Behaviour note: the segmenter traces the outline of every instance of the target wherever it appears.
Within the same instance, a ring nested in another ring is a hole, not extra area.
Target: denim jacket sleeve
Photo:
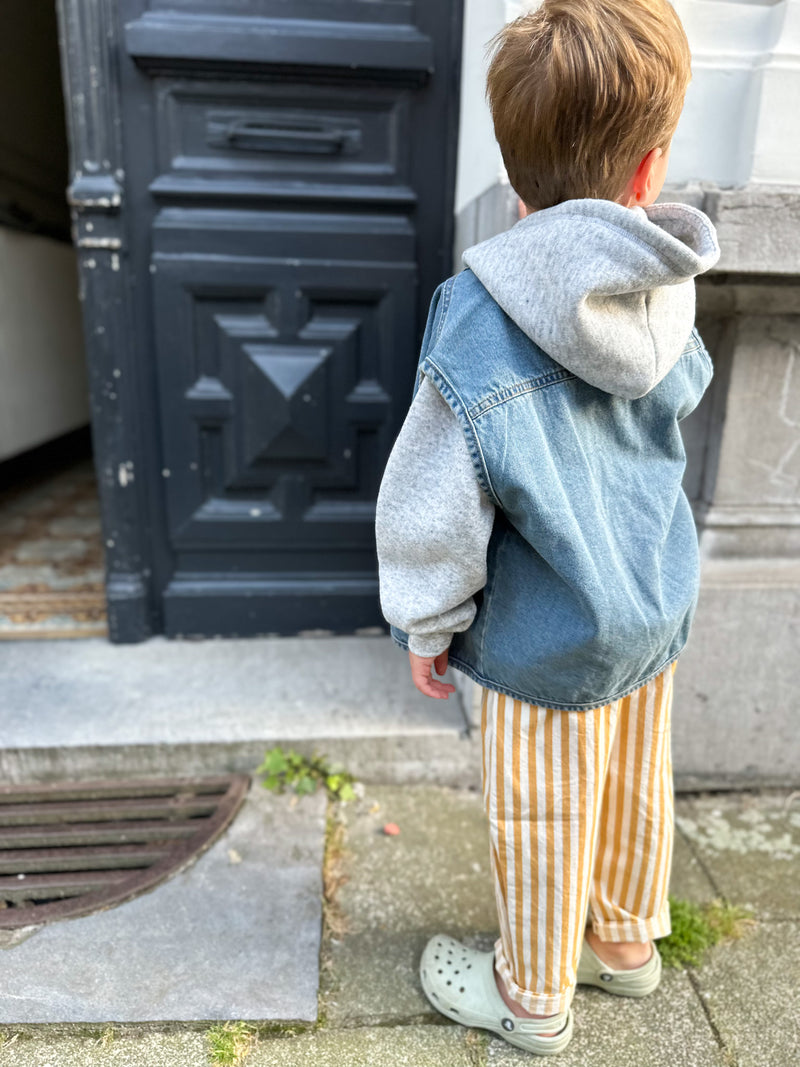
[[[388,462],[378,498],[376,524],[382,611],[390,625],[408,634],[408,647],[415,655],[436,656],[449,646],[453,633],[468,629],[476,613],[474,595],[486,583],[486,553],[494,519],[494,507],[478,484],[462,430],[453,412],[428,379],[423,378]]]

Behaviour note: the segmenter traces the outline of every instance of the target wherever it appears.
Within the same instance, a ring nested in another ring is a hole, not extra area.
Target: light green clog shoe
[[[494,953],[476,951],[445,935],[438,935],[429,941],[423,953],[420,964],[420,976],[423,989],[431,1004],[445,1016],[468,1027],[477,1027],[491,1031],[518,1048],[540,1055],[549,1055],[561,1052],[569,1043],[573,1030],[572,1010],[544,1019],[527,1019],[514,1016],[509,1010],[497,989],[494,976]],[[553,1036],[542,1035],[556,1030]]]
[[[577,984],[592,985],[614,995],[633,997],[644,997],[656,989],[661,979],[662,961],[655,944],[651,942],[653,950],[652,955],[648,961],[638,968],[627,970],[614,970],[602,961],[584,940],[577,972]]]

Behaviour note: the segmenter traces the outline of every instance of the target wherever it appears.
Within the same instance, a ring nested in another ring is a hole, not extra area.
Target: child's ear
[[[660,191],[661,185],[656,186],[659,181],[663,184],[662,172],[664,152],[661,147],[653,147],[642,159],[618,201],[626,207],[647,206],[654,201]]]

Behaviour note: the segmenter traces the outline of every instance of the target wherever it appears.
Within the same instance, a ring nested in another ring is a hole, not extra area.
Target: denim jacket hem
[[[599,707],[603,707],[635,692],[665,670],[669,665],[677,660],[685,647],[685,643],[677,651],[635,683],[606,698],[601,698],[596,701],[580,703],[565,703],[531,695],[502,685],[483,676],[461,659],[451,654],[448,660],[449,665],[467,676],[478,685],[531,705],[555,710],[574,711],[589,711]],[[408,643],[404,635],[396,627],[391,627],[390,632],[392,640],[398,647],[408,652]]]

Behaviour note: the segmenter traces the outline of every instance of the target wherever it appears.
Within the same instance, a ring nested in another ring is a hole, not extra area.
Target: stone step
[[[290,746],[306,754],[316,751],[341,764],[361,780],[470,786],[479,780],[479,752],[458,693],[446,701],[426,699],[411,686],[405,655],[386,636],[360,636],[168,641],[160,637],[136,645],[113,645],[103,639],[0,642],[0,779],[12,783],[54,778],[252,772],[272,745]]]

